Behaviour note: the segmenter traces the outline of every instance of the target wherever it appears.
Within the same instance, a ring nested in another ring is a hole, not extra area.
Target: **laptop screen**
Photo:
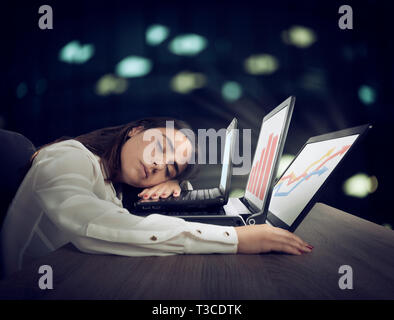
[[[287,105],[271,117],[267,119],[263,120],[255,153],[245,192],[245,198],[248,202],[253,204],[259,210],[263,209],[266,201],[272,179],[276,161],[279,155],[280,147],[284,133],[288,130],[284,130],[289,113],[290,103],[287,103]]]
[[[269,206],[270,213],[278,218],[290,227],[316,193],[347,152],[354,142],[356,141],[359,134],[355,134],[347,136],[311,143],[307,143],[298,155],[286,170],[274,187]]]
[[[223,155],[222,168],[220,183],[220,189],[224,191],[229,184],[229,180],[231,179],[231,175],[229,171],[231,170],[231,147],[233,140],[234,130],[233,125],[230,125],[226,133],[225,143]]]

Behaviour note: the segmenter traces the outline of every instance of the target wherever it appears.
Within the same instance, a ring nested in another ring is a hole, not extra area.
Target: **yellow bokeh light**
[[[249,57],[245,60],[244,66],[246,71],[251,74],[255,75],[264,74],[266,75],[271,74],[277,70],[279,66],[279,64],[278,60],[274,56],[267,54],[256,54],[258,55],[253,55]]]
[[[128,86],[127,80],[126,79],[117,77],[111,74],[106,74],[99,79],[96,85],[95,91],[97,95],[106,96],[112,94],[120,94],[125,92]]]
[[[352,196],[354,197],[363,198],[372,193],[376,191],[378,187],[378,181],[376,176],[369,176],[364,173],[358,173],[349,178],[345,181],[343,185],[343,189],[346,195]]]
[[[196,89],[204,87],[206,83],[206,76],[201,73],[197,73],[186,71],[184,71],[179,73],[173,77],[170,83],[170,86],[173,91],[183,94],[187,94]]]
[[[317,41],[317,37],[315,32],[311,29],[303,26],[295,25],[296,26],[292,26],[289,30],[282,31],[282,38],[285,43],[291,45],[293,45],[300,48],[306,48],[310,46],[315,42]]]

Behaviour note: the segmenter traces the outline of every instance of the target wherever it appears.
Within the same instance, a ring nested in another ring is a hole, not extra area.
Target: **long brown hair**
[[[138,120],[121,125],[99,129],[73,138],[64,136],[50,143],[41,146],[31,157],[29,167],[31,167],[33,161],[40,150],[52,144],[62,141],[73,139],[78,141],[84,145],[87,149],[101,158],[107,176],[106,181],[115,182],[115,179],[119,176],[121,168],[121,163],[120,156],[122,147],[126,141],[130,138],[128,134],[134,127],[142,127],[146,130],[153,128],[166,128],[166,121],[172,121],[174,129],[180,130],[183,129],[189,129],[192,133],[192,128],[184,121],[176,119],[164,117],[153,117]],[[189,163],[180,175],[176,177],[179,181],[193,178],[197,171],[197,160],[192,163]],[[197,159],[197,148],[194,140],[188,134],[188,130],[182,131],[192,143],[195,159]]]

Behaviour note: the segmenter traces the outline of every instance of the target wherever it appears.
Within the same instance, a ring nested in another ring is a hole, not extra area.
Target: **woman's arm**
[[[95,253],[111,253],[123,255],[160,255],[180,253],[236,253],[238,240],[235,228],[188,222],[183,219],[156,214],[144,218],[133,215],[127,210],[105,198],[104,180],[99,168],[84,150],[69,145],[41,151],[32,168],[35,176],[33,189],[36,198],[42,209],[58,228],[70,235],[71,242],[83,251]]]
[[[294,234],[284,229],[273,227],[264,223],[263,225],[254,225],[238,227],[235,228],[237,233],[239,243],[238,244],[238,253],[252,254],[269,252],[272,251],[284,252],[297,255],[304,253],[311,252],[313,247]]]

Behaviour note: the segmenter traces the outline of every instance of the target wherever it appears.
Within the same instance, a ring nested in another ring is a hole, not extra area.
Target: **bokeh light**
[[[278,60],[274,56],[267,54],[261,54],[257,55],[253,55],[249,57],[245,60],[244,66],[246,71],[251,74],[256,75],[267,75],[271,74],[277,70],[279,66],[279,64]]]
[[[16,95],[18,99],[21,99],[27,94],[28,90],[27,86],[25,82],[23,82],[19,84],[16,89]]]
[[[343,185],[343,190],[346,195],[354,197],[363,198],[371,193],[375,192],[378,186],[378,181],[375,176],[371,176],[371,177],[364,173],[358,173],[351,177],[346,180]]]
[[[174,76],[171,80],[170,85],[171,89],[176,92],[183,94],[187,94],[196,89],[201,88],[206,84],[206,76],[201,73],[196,73],[187,71],[183,71]]]
[[[230,101],[234,101],[239,99],[242,95],[242,89],[239,83],[232,81],[231,81],[224,83],[224,85],[222,87],[222,95],[225,100]]]
[[[134,77],[141,77],[147,75],[151,70],[153,66],[151,60],[143,57],[137,56],[128,56],[122,60],[117,64],[115,69],[118,76],[123,77],[129,78]]]
[[[100,95],[101,96],[106,96],[112,94],[120,94],[125,92],[128,86],[127,80],[126,79],[117,77],[111,74],[107,74],[103,76],[97,81],[97,82],[95,90],[96,94]]]
[[[197,34],[183,34],[185,35],[180,35],[176,37],[170,42],[169,46],[169,50],[173,53],[177,55],[186,56],[193,56],[198,54],[206,48],[209,42],[203,37]]]
[[[307,48],[317,41],[317,37],[315,32],[311,29],[303,26],[295,25],[296,26],[292,26],[289,30],[282,31],[282,38],[285,43],[291,45],[293,45],[299,48]]]
[[[73,64],[73,63],[77,64],[81,64],[86,62],[87,61],[93,56],[94,52],[94,47],[92,44],[88,44],[82,45],[76,40],[74,40],[65,45],[60,51],[59,56],[59,60],[63,62]]]
[[[244,189],[241,189],[237,188],[232,190],[231,190],[229,194],[229,197],[232,198],[239,198],[243,197],[245,192],[244,193]]]
[[[358,92],[358,96],[361,102],[366,105],[370,105],[374,103],[376,99],[376,91],[371,87],[366,85],[362,85],[359,89]]]
[[[145,37],[146,37],[146,41],[149,45],[154,46],[156,46],[160,44],[165,41],[168,37],[169,33],[169,28],[163,25],[157,24],[151,26],[147,29]]]
[[[277,172],[277,178],[281,176],[285,170],[293,160],[295,157],[294,155],[288,154],[283,154],[280,160]]]

